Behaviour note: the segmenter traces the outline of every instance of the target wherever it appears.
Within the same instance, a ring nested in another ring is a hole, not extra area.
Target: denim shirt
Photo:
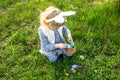
[[[60,54],[65,53],[66,53],[65,49],[63,49],[55,48],[55,44],[60,43],[65,43],[65,42],[64,38],[61,37],[58,31],[59,30],[54,30],[55,39],[55,43],[50,43],[48,39],[43,32],[42,29],[39,28],[38,32],[39,32],[40,39],[41,43],[41,47],[40,45],[41,49],[48,58],[51,58],[52,57],[51,54],[54,54],[56,51],[60,56]],[[69,29],[65,26],[63,26],[63,31],[67,36],[69,32],[70,33],[71,33]],[[51,59],[49,59],[49,60],[50,60]]]

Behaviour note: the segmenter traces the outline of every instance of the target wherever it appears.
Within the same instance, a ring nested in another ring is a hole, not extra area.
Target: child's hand
[[[55,44],[55,47],[58,48],[62,49],[66,48],[67,44],[61,43],[57,44]]]
[[[69,32],[68,37],[68,41],[70,44],[73,40],[71,34]]]

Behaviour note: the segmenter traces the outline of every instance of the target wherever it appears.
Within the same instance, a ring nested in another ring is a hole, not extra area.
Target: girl
[[[67,21],[66,20],[65,17],[68,16],[75,14],[75,12],[74,11],[62,12],[57,8],[50,6],[52,7],[48,7],[45,11],[40,14],[40,24],[41,24],[38,30],[38,31],[40,38],[41,42],[41,46],[40,53],[44,54],[49,60],[50,62],[54,62],[60,60],[64,59],[63,58],[63,55],[61,54],[66,54],[68,56],[72,56],[72,54],[67,54],[66,51],[67,43],[66,45],[63,35],[64,32],[67,35],[68,39],[69,42],[71,43],[73,41],[70,30],[63,24]]]

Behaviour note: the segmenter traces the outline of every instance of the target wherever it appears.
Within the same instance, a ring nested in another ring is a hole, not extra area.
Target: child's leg
[[[58,62],[63,61],[63,54],[57,54],[57,55],[54,53],[47,53],[47,55],[46,55],[50,62]]]
[[[50,52],[49,53],[45,53],[45,55],[48,59],[50,62],[55,62],[56,61],[58,56],[57,57],[54,53]]]

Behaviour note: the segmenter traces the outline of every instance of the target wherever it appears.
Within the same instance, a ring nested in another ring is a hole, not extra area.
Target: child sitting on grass
[[[57,8],[55,7],[49,6],[51,7],[48,7],[45,11],[40,14],[40,26],[38,30],[39,35],[41,43],[41,46],[40,53],[45,55],[49,60],[51,62],[60,61],[58,60],[63,60],[63,54],[68,55],[66,56],[71,56],[74,54],[68,54],[66,53],[66,49],[67,45],[63,36],[63,32],[64,33],[67,35],[69,43],[71,43],[73,41],[70,30],[63,24],[67,21],[66,20],[65,17],[68,16],[75,14],[75,12],[73,11],[63,12]]]

